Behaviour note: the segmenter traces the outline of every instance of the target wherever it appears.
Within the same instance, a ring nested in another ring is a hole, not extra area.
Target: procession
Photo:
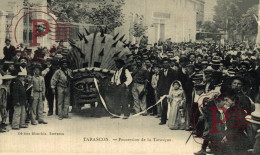
[[[150,27],[156,28],[155,39],[151,36],[149,28],[142,26],[143,18],[138,16],[139,23],[134,24],[134,28],[130,27],[128,39],[126,34],[104,25],[98,24],[88,28],[79,26],[78,31],[72,31],[70,35],[64,34],[59,36],[53,41],[49,38],[52,24],[45,24],[51,20],[34,21],[25,19],[24,23],[31,22],[32,32],[27,39],[18,44],[16,36],[10,37],[16,30],[7,33],[3,41],[2,58],[0,64],[0,107],[1,115],[0,136],[10,133],[27,131],[31,128],[53,128],[53,120],[67,126],[74,126],[65,121],[73,122],[77,117],[87,116],[83,118],[86,123],[90,120],[97,118],[101,119],[106,118],[107,124],[115,120],[121,120],[134,126],[137,119],[156,122],[156,128],[167,126],[167,132],[175,133],[180,132],[189,135],[188,140],[185,136],[181,138],[186,141],[185,145],[196,139],[202,140],[200,149],[192,153],[199,155],[214,154],[218,155],[227,154],[236,154],[247,155],[260,154],[260,41],[260,32],[253,32],[254,40],[246,35],[239,39],[239,31],[230,33],[226,27],[226,32],[218,30],[219,33],[209,33],[215,37],[205,36],[209,32],[199,32],[195,35],[191,34],[183,34],[184,40],[178,40],[177,33],[171,37],[172,27],[168,30],[166,37],[161,34],[164,30],[161,23],[156,27],[156,23]],[[84,141],[109,141],[108,137],[90,138],[83,137]],[[173,137],[165,138],[151,138],[151,141],[170,142]],[[121,137],[117,140],[126,142],[130,141],[139,142],[139,139]],[[31,135],[47,135],[44,131],[36,132],[32,131]],[[47,1],[48,7],[63,4]],[[49,131],[49,135],[66,135],[57,131],[53,132]],[[256,15],[252,15],[256,28],[258,23]],[[42,22],[44,26],[43,30],[37,26],[37,22]],[[216,0],[216,8],[220,5],[222,0]],[[37,8],[38,3],[27,6]],[[108,6],[116,5],[113,0]],[[74,20],[81,15],[76,15]],[[166,14],[160,14],[168,18]]]

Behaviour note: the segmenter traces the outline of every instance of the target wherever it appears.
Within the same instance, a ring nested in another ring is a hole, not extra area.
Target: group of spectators
[[[8,127],[7,120],[13,130],[18,130],[22,128],[28,128],[29,124],[33,125],[42,124],[48,124],[44,119],[44,101],[47,99],[49,109],[48,116],[53,115],[54,105],[54,98],[56,98],[56,114],[61,121],[64,118],[70,118],[68,114],[70,101],[69,100],[69,95],[64,95],[64,91],[69,92],[69,76],[71,72],[68,68],[67,62],[60,54],[54,53],[58,50],[53,48],[49,52],[46,47],[42,48],[39,48],[31,54],[32,50],[25,49],[22,44],[16,48],[10,44],[11,40],[7,39],[5,40],[6,45],[3,50],[4,54],[4,57],[2,61],[0,70],[1,74],[0,76],[1,84],[0,91],[1,97],[0,108],[2,121],[0,128],[0,132],[8,132]]]
[[[124,112],[124,119],[128,119],[131,112],[135,114],[141,113],[144,117],[150,115],[160,119],[159,125],[163,125],[167,124],[170,129],[175,130],[185,130],[190,131],[196,136],[204,138],[202,149],[195,154],[206,154],[206,148],[209,147],[214,153],[214,148],[219,146],[214,145],[216,141],[222,144],[230,132],[240,135],[241,139],[234,139],[230,142],[238,141],[220,153],[239,153],[244,152],[253,147],[255,141],[259,140],[259,127],[254,130],[250,127],[253,125],[259,124],[259,120],[252,123],[244,123],[251,121],[246,121],[245,116],[250,115],[257,117],[253,114],[259,113],[260,108],[256,108],[259,103],[260,97],[259,92],[260,80],[260,59],[259,52],[260,48],[256,47],[251,47],[243,43],[238,42],[225,45],[221,45],[214,42],[208,42],[194,43],[190,42],[174,43],[169,39],[164,42],[161,42],[150,47],[142,43],[139,47],[132,45],[129,47],[132,52],[133,60],[128,63],[121,59],[116,59],[115,62],[117,69],[112,77],[108,86],[116,88],[119,94],[115,105],[110,110],[115,115],[110,118],[118,118]],[[29,57],[23,51],[24,47],[21,46],[17,49],[10,45],[10,40],[6,40],[6,47],[4,47],[4,57],[1,70],[2,79],[1,92],[1,115],[2,119],[1,132],[7,132],[6,124],[7,116],[9,116],[9,121],[13,129],[27,128],[30,121],[32,125],[43,124],[48,124],[43,118],[44,107],[42,102],[47,99],[49,108],[48,116],[53,115],[53,104],[55,96],[58,104],[56,107],[56,113],[61,121],[64,118],[69,118],[68,113],[70,102],[70,81],[71,73],[65,60],[58,61],[45,59],[46,53],[39,57],[46,50],[40,49],[34,52],[37,57]],[[230,114],[226,121],[217,124],[217,128],[221,134],[212,134],[211,131],[215,120],[223,120],[223,111],[217,110],[215,115],[217,119],[213,119],[213,108],[219,107],[224,108]],[[227,124],[234,124],[238,126],[235,130]],[[153,105],[164,96],[161,104]],[[259,153],[259,146],[255,146],[254,151]],[[3,96],[6,96],[6,102],[3,101]],[[241,121],[237,122],[232,122],[233,119]],[[44,60],[44,63],[35,63]],[[229,146],[228,142],[223,144]],[[258,134],[256,139],[253,137]]]
[[[116,115],[110,118],[119,118],[121,113],[117,111],[121,105],[124,115],[124,119],[129,118],[129,113],[127,109],[129,103],[133,114],[140,114],[144,116],[150,115],[160,119],[159,125],[163,125],[167,124],[170,129],[175,130],[185,130],[190,131],[195,136],[203,138],[204,140],[201,150],[194,154],[206,154],[206,147],[211,148],[211,152],[218,153],[247,153],[248,148],[252,148],[255,141],[254,137],[257,133],[257,130],[253,130],[250,121],[246,121],[246,115],[256,114],[260,112],[259,105],[259,97],[260,71],[259,64],[260,60],[259,53],[260,48],[256,47],[250,47],[246,43],[240,42],[230,43],[226,45],[221,45],[214,42],[208,42],[194,43],[190,42],[174,43],[169,40],[164,41],[150,47],[146,45],[140,45],[140,47],[133,46],[129,47],[133,54],[134,60],[127,63],[120,59],[116,60],[117,70],[111,80],[111,84],[114,84],[120,93],[117,107],[112,108],[117,110]],[[217,121],[224,120],[228,120],[216,124],[221,134],[212,134],[211,131],[215,129],[212,125]],[[231,132],[239,135],[228,143],[223,144]],[[221,148],[228,147],[228,148],[221,151],[214,151],[220,148],[216,143],[221,144]],[[160,104],[154,105],[162,96],[164,98]],[[124,95],[127,99],[132,98],[133,102],[124,100]],[[226,110],[229,114],[225,119]],[[214,112],[216,112],[216,119],[214,119]],[[235,130],[232,125],[237,126]],[[258,140],[259,138],[259,127],[258,129]],[[228,145],[235,142],[233,146]],[[210,110],[216,108],[216,111]],[[235,122],[234,119],[239,121]]]

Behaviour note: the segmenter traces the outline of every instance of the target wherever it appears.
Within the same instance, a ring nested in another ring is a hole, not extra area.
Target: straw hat
[[[19,71],[18,76],[27,76],[26,72],[20,72]]]
[[[1,77],[0,78],[2,80],[10,80],[16,78],[16,76],[9,75],[5,75]]]
[[[250,115],[246,116],[246,120],[252,123],[256,124],[260,124],[260,104],[255,104],[255,111]]]

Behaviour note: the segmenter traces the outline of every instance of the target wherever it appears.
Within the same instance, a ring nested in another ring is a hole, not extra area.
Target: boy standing
[[[14,108],[14,112],[13,116],[12,127],[13,130],[18,130],[21,128],[25,128],[29,127],[25,124],[26,111],[25,113],[26,95],[26,91],[24,86],[24,82],[26,75],[27,74],[23,72],[19,72],[18,75],[18,79],[13,83],[12,88],[13,86],[12,93],[12,100]]]
[[[31,124],[33,125],[37,125],[36,120],[37,117],[38,119],[38,123],[41,124],[46,124],[48,123],[43,120],[43,111],[44,106],[43,102],[45,98],[45,85],[44,78],[40,75],[41,71],[41,66],[37,65],[36,65],[34,69],[33,83],[32,90],[33,103],[31,109]]]

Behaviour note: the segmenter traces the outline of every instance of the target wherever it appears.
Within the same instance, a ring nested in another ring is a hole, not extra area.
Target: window
[[[154,18],[159,18],[170,19],[171,15],[172,14],[160,12],[154,12],[153,15]]]

